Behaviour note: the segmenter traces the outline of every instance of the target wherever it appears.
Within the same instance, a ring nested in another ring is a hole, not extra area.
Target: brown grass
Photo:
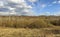
[[[47,28],[35,29],[30,29],[18,28],[19,29],[11,28],[0,28],[0,37],[49,37],[47,36],[52,37],[56,37],[57,34],[54,33],[58,32],[56,31],[60,31],[60,29],[56,29],[52,28],[54,29],[50,28],[52,29]],[[58,36],[60,33],[59,32],[57,33],[59,33]]]
[[[56,26],[52,23],[55,23],[55,20],[58,19],[60,18],[51,17],[53,18],[49,17],[34,17],[30,16],[32,17],[28,17],[14,16],[9,16],[11,17],[7,16],[0,16],[0,37],[60,37],[59,34],[60,36],[60,26]],[[59,20],[58,22],[59,22],[60,22]],[[60,23],[59,23],[57,24],[60,24]]]
[[[0,19],[0,26],[4,27],[8,27],[19,28],[40,28],[44,27],[42,28],[47,27],[52,27],[53,25],[49,23],[49,24],[45,21],[44,20],[44,19],[36,17],[27,17],[15,16],[9,16],[11,17],[5,16],[1,16]]]

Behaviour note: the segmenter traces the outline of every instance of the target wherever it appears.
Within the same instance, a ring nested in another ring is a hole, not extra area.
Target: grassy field
[[[9,16],[11,17],[5,16],[1,16],[0,19],[0,26],[4,27],[8,27],[19,28],[40,28],[45,27],[43,28],[48,27],[52,27],[55,26],[51,24],[47,19],[39,17],[30,17],[24,16],[26,17],[18,16]]]
[[[39,16],[37,17],[38,16],[31,17],[33,16],[9,16],[11,17],[7,16],[0,16],[0,37],[60,37],[60,17],[58,16]]]
[[[0,32],[0,37],[56,37],[60,37],[60,29],[48,28],[35,29],[27,29],[21,28],[15,29],[17,28],[4,28],[2,29],[1,27]],[[57,35],[58,35],[59,36],[57,36]]]

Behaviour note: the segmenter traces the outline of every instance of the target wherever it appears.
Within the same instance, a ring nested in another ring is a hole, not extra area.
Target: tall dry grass
[[[59,34],[58,35],[60,35],[60,29],[53,29],[55,28],[49,29],[50,28],[46,29],[42,28],[43,29],[30,29],[18,28],[19,29],[13,28],[4,28],[2,29],[1,27],[0,32],[0,37],[56,37],[57,36],[56,32],[57,33],[58,30],[59,32],[58,31]],[[59,37],[60,37],[60,36],[59,36]]]
[[[0,16],[0,26],[4,27],[8,27],[19,28],[41,28],[48,27],[52,27],[54,25],[50,24],[49,24],[45,21],[44,20],[44,19],[32,17],[26,17],[14,16],[9,16],[11,17],[7,16]]]
[[[56,34],[58,34],[59,35],[60,34],[60,27],[54,27],[54,25],[49,21],[56,22],[51,20],[50,18],[49,19],[44,17],[42,18],[42,17],[40,18],[40,17],[21,17],[21,16],[10,16],[10,17],[9,16],[0,16],[0,26],[1,28],[0,28],[0,37],[60,37],[60,36],[58,36]],[[50,20],[49,20],[50,19]],[[7,28],[6,27],[7,27]],[[53,28],[52,27],[53,27]],[[34,29],[33,29],[34,28]]]

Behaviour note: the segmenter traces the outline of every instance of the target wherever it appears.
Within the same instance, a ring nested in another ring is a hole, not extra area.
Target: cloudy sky
[[[60,0],[0,0],[0,15],[25,15],[32,16],[45,15],[60,15]]]

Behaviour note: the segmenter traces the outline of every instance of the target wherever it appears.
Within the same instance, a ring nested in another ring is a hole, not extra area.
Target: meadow
[[[0,37],[60,37],[60,16],[0,16]]]

